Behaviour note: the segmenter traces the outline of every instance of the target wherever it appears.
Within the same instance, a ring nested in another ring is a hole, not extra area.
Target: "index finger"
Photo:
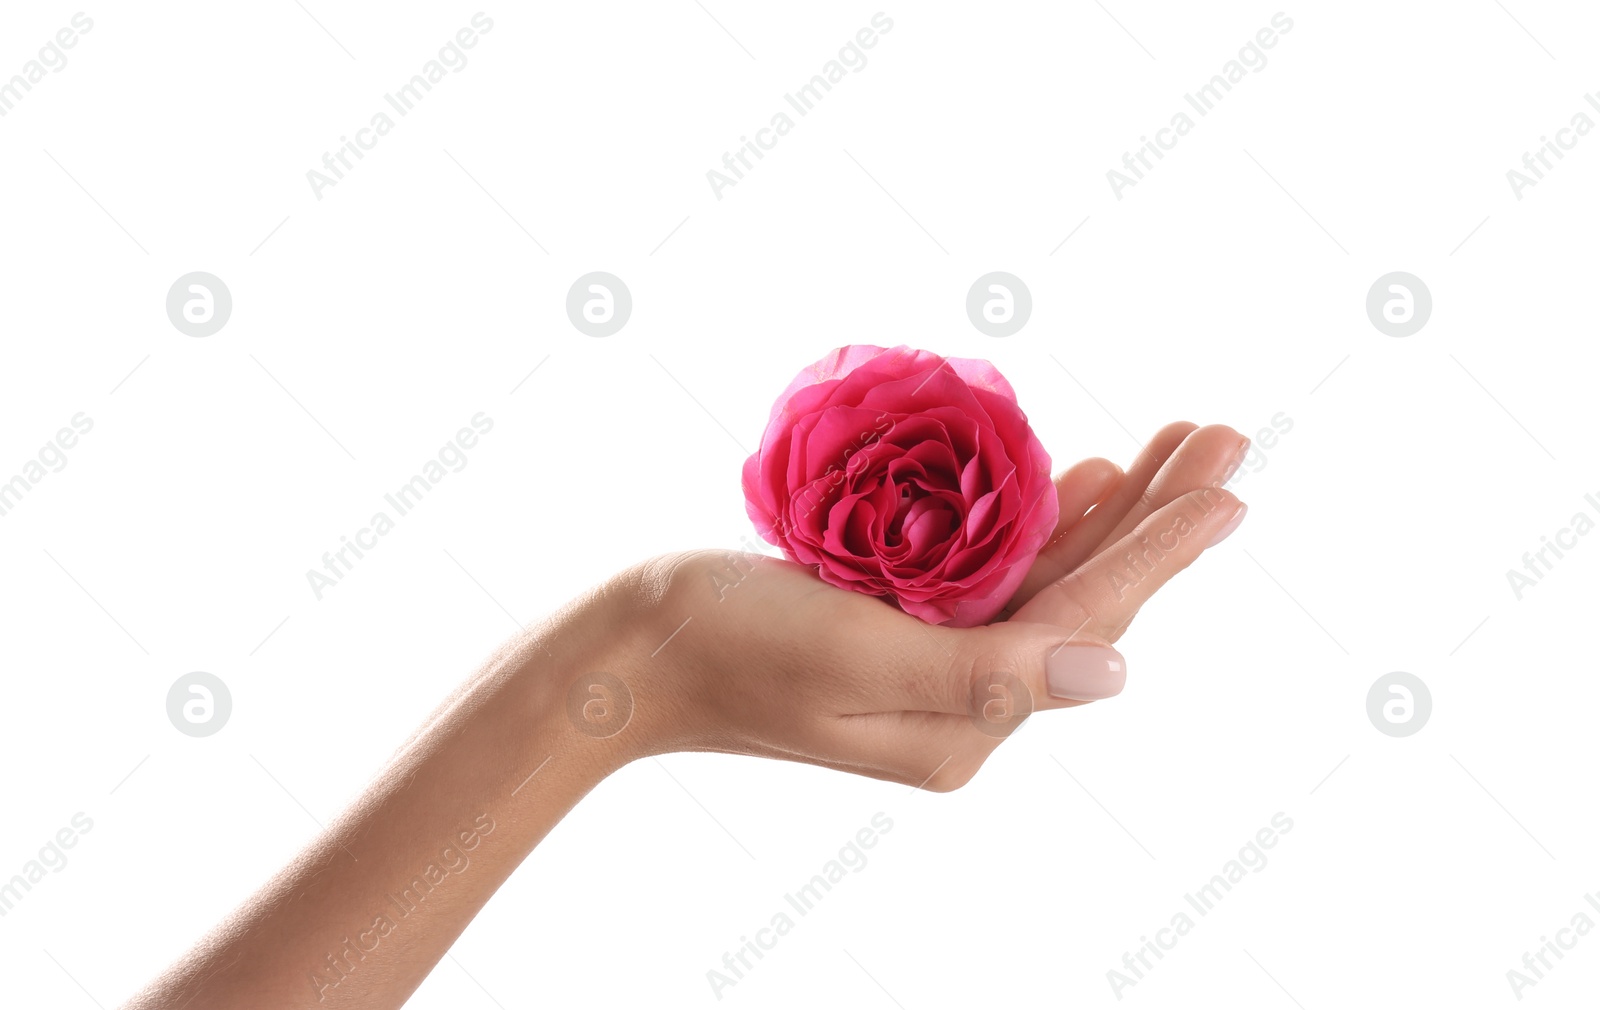
[[[1116,484],[1113,492],[1079,520],[1058,527],[1057,533],[1040,553],[1008,606],[1020,607],[1040,590],[1079,566],[1116,529],[1118,525],[1139,503],[1154,478],[1197,426],[1189,422],[1172,422],[1156,433]],[[1059,487],[1077,476],[1073,470],[1067,470],[1057,481]]]
[[[1187,493],[1152,513],[1122,538],[1071,573],[1043,588],[1013,616],[1017,620],[1041,622],[1079,629],[1081,633],[1110,642],[1116,642],[1143,604],[1174,576],[1188,566],[1208,548],[1227,536],[1243,517],[1245,506],[1230,492],[1217,487],[1206,487]]]

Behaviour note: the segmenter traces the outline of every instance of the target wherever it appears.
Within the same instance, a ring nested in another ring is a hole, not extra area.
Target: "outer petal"
[[[796,561],[815,566],[820,577],[832,584],[894,599],[904,610],[926,621],[964,627],[991,621],[1018,587],[1059,517],[1048,453],[1031,430],[1009,382],[988,361],[945,357],[904,346],[853,345],[839,348],[798,374],[774,405],[759,450],[744,462],[741,475],[747,510],[759,534]]]

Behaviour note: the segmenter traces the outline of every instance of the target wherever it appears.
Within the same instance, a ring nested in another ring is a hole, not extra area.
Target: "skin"
[[[992,671],[1007,671],[1020,682],[1033,712],[1083,703],[1049,696],[1045,660],[1058,649],[1114,643],[1149,596],[1197,558],[1242,507],[1221,485],[1241,462],[1249,442],[1231,428],[1177,423],[1161,429],[1126,472],[1103,458],[1082,461],[1055,478],[1062,519],[1002,619],[982,628],[952,629],[928,625],[875,598],[827,586],[805,567],[758,555],[706,551],[658,557],[619,574],[500,648],[420,728],[347,811],[214,931],[124,1006],[130,1010],[326,1007],[399,1008],[490,897],[563,816],[606,776],[639,758],[676,751],[717,751],[799,761],[943,792],[967,783],[1002,739],[974,727],[975,702]],[[389,897],[410,888],[405,915]],[[1142,570],[1129,577],[1131,555],[1145,558]],[[591,686],[597,670],[621,680]]]

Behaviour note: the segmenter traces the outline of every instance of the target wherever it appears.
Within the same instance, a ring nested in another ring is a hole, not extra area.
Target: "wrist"
[[[687,694],[660,647],[680,626],[670,620],[666,583],[671,581],[671,565],[662,566],[661,560],[643,563],[620,573],[567,606],[529,636],[512,646],[528,709],[536,714],[535,737],[540,754],[585,770],[595,783],[634,760],[675,749],[675,727],[682,725]]]

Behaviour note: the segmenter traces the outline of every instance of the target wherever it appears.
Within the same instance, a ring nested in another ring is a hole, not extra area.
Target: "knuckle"
[[[1029,685],[1025,659],[1014,648],[988,651],[971,665],[966,675],[965,711],[972,726],[986,737],[996,742],[1009,736],[1035,711],[1036,699]]]
[[[698,549],[657,556],[637,565],[633,571],[633,595],[636,603],[645,608],[678,607],[695,607],[720,601],[749,574],[758,556],[731,550]]]

